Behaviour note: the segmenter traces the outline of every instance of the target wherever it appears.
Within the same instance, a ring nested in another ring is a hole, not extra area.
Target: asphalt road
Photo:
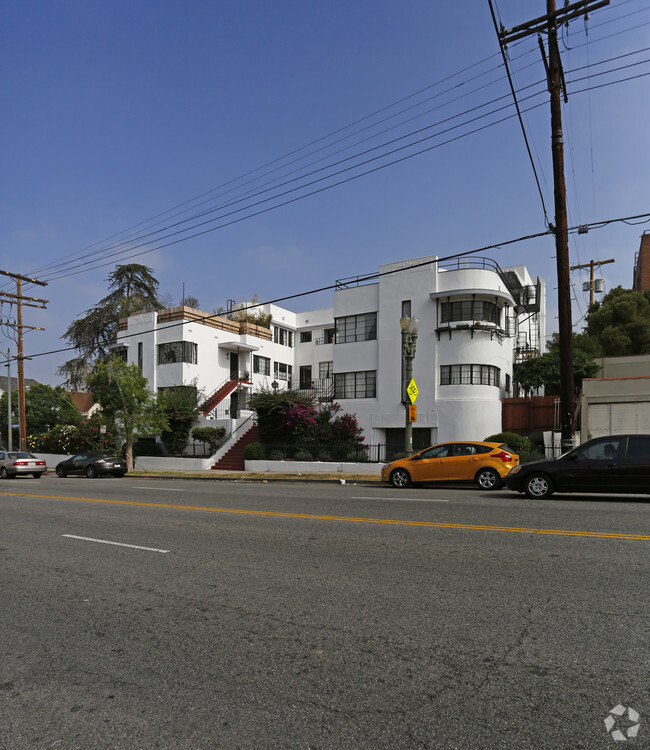
[[[91,749],[280,748],[497,749],[650,747],[648,623],[649,498],[591,496],[531,501],[509,491],[481,492],[471,487],[397,490],[384,486],[172,480],[58,478],[49,476],[0,482],[0,750],[31,748]],[[608,713],[618,705],[638,711],[640,720]],[[617,731],[630,736],[615,742]]]

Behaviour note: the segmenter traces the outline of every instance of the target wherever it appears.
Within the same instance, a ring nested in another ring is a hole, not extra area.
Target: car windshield
[[[31,453],[23,452],[11,452],[7,454],[8,458],[12,459],[16,459],[35,458]]]

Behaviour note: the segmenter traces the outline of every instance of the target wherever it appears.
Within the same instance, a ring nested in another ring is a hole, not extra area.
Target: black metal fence
[[[369,463],[386,462],[386,444],[378,444],[359,446],[343,443],[307,443],[303,444],[270,444],[264,446],[264,455],[259,459],[272,460],[319,461],[324,462],[333,461],[340,462]]]

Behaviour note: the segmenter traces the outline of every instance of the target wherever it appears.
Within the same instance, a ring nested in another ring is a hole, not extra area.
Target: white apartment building
[[[381,266],[376,276],[338,281],[331,308],[298,313],[273,305],[262,305],[247,312],[271,314],[270,329],[234,319],[238,315],[216,316],[186,307],[136,314],[121,322],[116,350],[130,363],[137,364],[155,392],[183,385],[195,385],[204,396],[206,416],[232,429],[251,415],[246,410],[246,393],[263,388],[295,388],[312,394],[318,401],[336,400],[345,412],[355,413],[368,444],[385,444],[394,451],[404,445],[406,386],[404,375],[400,321],[403,314],[420,320],[412,374],[418,389],[413,437],[415,448],[441,441],[461,439],[482,439],[501,430],[501,398],[512,393],[512,370],[515,360],[541,352],[545,338],[545,284],[540,278],[532,279],[524,266],[502,269],[491,259],[471,257],[438,263],[435,255]]]

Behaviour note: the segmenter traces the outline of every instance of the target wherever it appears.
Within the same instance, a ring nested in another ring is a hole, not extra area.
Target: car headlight
[[[94,462],[97,464],[104,464],[107,462],[103,459],[98,459]]]
[[[510,471],[508,475],[510,475],[518,473],[522,467],[521,465],[518,465],[513,468]]]
[[[388,464],[384,464],[382,468],[382,471],[388,469],[391,465],[391,463],[386,463]]]

